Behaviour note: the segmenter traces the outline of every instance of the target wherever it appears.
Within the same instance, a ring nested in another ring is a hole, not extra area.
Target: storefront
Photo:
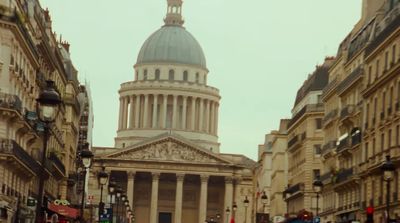
[[[49,203],[47,209],[48,209],[47,218],[47,222],[54,222],[63,223],[74,222],[79,216],[79,210],[74,208],[72,208],[66,205],[62,205],[61,206],[62,202],[60,204],[59,200],[55,200],[53,203]]]

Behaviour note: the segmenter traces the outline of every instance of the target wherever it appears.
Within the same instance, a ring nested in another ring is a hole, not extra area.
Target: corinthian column
[[[123,108],[123,120],[122,127],[123,129],[127,129],[127,125],[128,109],[128,97],[124,97],[123,99],[124,103]]]
[[[136,95],[135,104],[135,126],[136,128],[140,128],[140,102],[141,98],[140,100],[140,95]]]
[[[121,96],[119,99],[120,104],[119,111],[119,121],[118,130],[121,130],[122,128],[123,111],[123,100]]]
[[[195,131],[196,115],[196,98],[194,97],[192,97],[191,104],[192,105],[191,112],[191,130],[194,131]]]
[[[144,109],[143,124],[143,128],[147,128],[148,126],[148,112],[149,102],[148,98],[149,100],[149,96],[147,93],[145,96],[144,105]]]
[[[201,181],[200,195],[199,214],[199,223],[204,223],[206,219],[207,211],[207,196],[208,182],[209,176],[205,175],[201,175],[200,177]]]
[[[214,134],[214,129],[215,121],[214,116],[215,118],[215,104],[212,100],[211,102],[211,113],[210,128],[209,130],[211,134]]]
[[[177,125],[177,101],[178,97],[177,95],[173,95],[173,106],[172,121],[172,128],[175,129],[176,129]]]
[[[127,196],[129,201],[130,207],[134,207],[133,203],[134,199],[134,184],[135,176],[135,172],[127,172],[128,181],[127,182]]]
[[[166,128],[167,111],[167,105],[168,95],[163,95],[163,101],[162,116],[162,122],[161,126],[162,128]]]
[[[233,178],[229,176],[225,177],[225,191],[224,204],[224,208],[230,207],[228,208],[231,210],[232,210],[233,196]],[[227,222],[229,218],[229,216],[224,215],[225,220],[223,221],[226,222]],[[225,218],[228,217],[228,219]],[[232,211],[231,212],[232,214]]]
[[[205,128],[205,132],[209,133],[207,132],[209,132],[210,116],[210,100],[207,100],[206,107],[206,117]]]
[[[152,127],[155,128],[157,127],[157,122],[159,121],[157,119],[158,115],[157,117],[158,109],[158,95],[154,95],[153,106],[153,112],[152,123]]]
[[[159,179],[160,173],[152,173],[152,187],[151,200],[150,219],[150,223],[157,223],[158,204],[158,193]]]
[[[187,103],[187,96],[183,96],[183,100],[182,113],[182,126],[181,128],[185,130],[186,128],[186,119]]]
[[[129,126],[130,129],[134,128],[134,122],[135,118],[134,117],[134,96],[132,96],[134,95],[130,96],[130,105]]]
[[[181,223],[182,211],[182,204],[183,190],[184,174],[178,174],[176,175],[177,179],[176,193],[175,204],[175,223]]]
[[[200,99],[199,118],[199,131],[202,131],[203,129],[203,115],[204,109],[203,107],[204,99]]]

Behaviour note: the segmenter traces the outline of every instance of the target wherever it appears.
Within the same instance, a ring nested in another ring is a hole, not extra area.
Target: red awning
[[[77,210],[77,209],[62,205],[56,205],[51,203],[51,204],[48,205],[48,209],[61,215],[69,218],[76,219],[79,215],[79,210]]]

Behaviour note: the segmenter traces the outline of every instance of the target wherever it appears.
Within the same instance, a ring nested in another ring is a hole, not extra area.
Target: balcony
[[[347,180],[352,176],[354,171],[353,172],[353,168],[347,168],[349,169],[344,169],[338,172],[336,176],[336,181],[334,182],[338,183],[341,183]]]
[[[347,149],[349,149],[349,137],[347,137],[345,138],[340,141],[339,140],[339,145],[337,147],[337,151],[338,153],[342,152]]]
[[[353,71],[342,81],[338,84],[337,88],[336,88],[339,95],[340,95],[346,91],[347,90],[361,78],[363,73],[363,69],[362,66],[359,66]]]
[[[330,172],[328,172],[320,176],[320,180],[322,181],[324,185],[331,183],[332,179],[332,173]]]
[[[360,130],[356,130],[353,134],[352,132],[351,139],[351,146],[353,147],[360,144],[362,139],[361,132]]]
[[[56,168],[57,172],[57,176],[58,174],[61,178],[65,176],[66,174],[65,167],[63,163],[57,156],[55,153],[50,153],[50,156],[48,158]]]
[[[328,84],[323,90],[321,97],[325,99],[336,87],[338,82],[336,78],[335,79],[329,82]]]
[[[22,113],[22,102],[18,96],[10,94],[4,93],[0,93],[0,109],[4,108],[5,109],[9,109],[14,110],[20,113]]]
[[[323,126],[327,126],[328,125],[336,118],[338,114],[338,110],[336,109],[335,109],[331,111],[323,118]]]
[[[325,157],[325,155],[327,155],[331,153],[329,152],[333,152],[333,148],[334,150],[336,147],[336,142],[337,144],[336,140],[331,140],[333,141],[330,141],[327,143],[323,145],[321,154]]]
[[[301,134],[296,135],[289,140],[287,146],[288,150],[291,150],[299,147],[303,141],[304,141],[306,137],[306,133],[304,132]]]
[[[314,112],[322,112],[324,111],[324,107],[323,104],[310,104],[305,106],[300,110],[300,111],[295,114],[289,122],[288,124],[288,128],[292,127],[293,125],[307,113]]]
[[[343,108],[342,109],[340,112],[340,119],[342,120],[346,119],[350,117],[355,113],[356,107],[355,105],[348,105]]]
[[[20,146],[13,140],[9,139],[0,139],[0,154],[4,157],[13,159],[23,165],[17,165],[18,167],[22,167],[33,176],[37,175],[46,174],[41,165],[32,157]],[[44,176],[47,177],[47,175]]]
[[[293,195],[299,192],[302,192],[304,189],[304,183],[298,183],[292,186],[287,185],[289,186],[288,187],[284,192],[288,193],[289,194]]]

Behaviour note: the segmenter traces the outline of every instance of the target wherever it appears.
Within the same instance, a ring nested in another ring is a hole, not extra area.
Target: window
[[[390,89],[389,94],[389,108],[392,108],[393,98],[393,93],[394,89],[393,91],[393,85]]]
[[[388,143],[388,148],[390,148],[392,144],[392,129],[389,129],[388,136],[388,142],[387,145]]]
[[[396,61],[396,44],[394,44],[392,48],[392,52],[391,65],[393,65]]]
[[[206,84],[206,76],[203,76],[203,83]]]
[[[313,179],[316,180],[318,176],[319,178],[320,175],[320,170],[318,169],[314,169],[313,172]]]
[[[374,107],[373,120],[373,124],[375,124],[376,115],[377,111],[377,98],[375,98],[374,101]]]
[[[368,150],[369,144],[368,143],[369,142],[365,143],[365,161],[367,161],[369,157],[369,153],[368,155],[369,149]]]
[[[148,76],[147,71],[147,69],[145,69],[143,75],[143,80],[147,80]]]
[[[172,70],[169,70],[169,81],[173,81],[174,79],[174,70],[170,69]]]
[[[196,73],[195,82],[198,83],[199,83],[199,73]]]
[[[322,119],[321,118],[317,118],[316,120],[315,118],[316,128],[317,129],[321,129],[322,127]]]
[[[382,115],[381,119],[383,119],[385,113],[386,105],[386,92],[383,92],[382,97],[382,111],[383,115]]]
[[[396,128],[396,145],[398,146],[399,145],[400,131],[400,125],[397,125]]]
[[[159,80],[160,78],[160,71],[161,70],[157,69],[155,71],[155,80]]]
[[[183,73],[183,80],[186,81],[188,80],[188,73],[189,72],[185,71]]]
[[[321,145],[319,144],[315,145],[314,146],[314,154],[316,155],[320,155],[321,153]]]
[[[375,148],[376,150],[376,140],[377,139],[373,138],[373,140],[372,144],[373,142],[372,147],[372,156],[374,156],[376,152]]]
[[[138,71],[136,71],[135,74],[135,80],[138,80]]]
[[[389,63],[389,52],[387,52],[389,51],[385,52],[385,60],[384,69],[385,71],[389,68],[388,64],[389,65],[388,61]]]
[[[367,84],[370,84],[372,80],[371,81],[372,73],[372,66],[369,66],[368,73],[368,77]]]
[[[380,148],[381,146],[380,151],[384,151],[384,147],[385,145],[384,140],[385,136],[383,132],[381,135],[381,137],[380,141],[381,139]]]
[[[376,63],[376,72],[375,79],[379,77],[379,62],[381,61],[377,60]]]

